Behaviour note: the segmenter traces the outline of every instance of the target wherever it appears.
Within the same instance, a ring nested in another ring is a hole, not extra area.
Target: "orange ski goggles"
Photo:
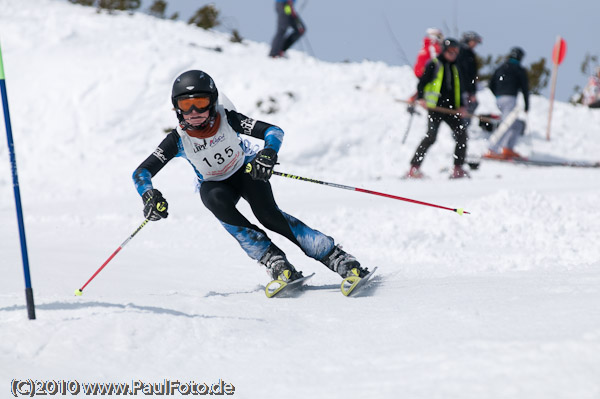
[[[189,114],[195,108],[197,112],[202,112],[206,111],[209,107],[211,102],[209,97],[194,97],[190,98],[182,98],[177,100],[177,106],[180,111],[184,114]]]

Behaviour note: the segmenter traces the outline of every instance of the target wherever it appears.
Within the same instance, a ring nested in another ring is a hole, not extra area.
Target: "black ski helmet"
[[[212,78],[205,72],[198,70],[190,70],[183,73],[176,78],[173,84],[171,97],[172,103],[176,111],[179,122],[183,125],[187,125],[184,119],[181,111],[178,107],[177,102],[180,98],[208,97],[210,101],[209,108],[209,119],[200,126],[193,126],[196,128],[201,128],[217,115],[216,107],[218,99],[218,90]]]
[[[447,50],[448,49],[453,47],[458,48],[460,48],[460,44],[459,43],[456,39],[451,38],[447,38],[443,40],[442,45],[442,52]]]
[[[510,58],[512,58],[518,60],[516,61],[521,61],[525,54],[524,50],[522,48],[518,47],[514,47],[510,50],[509,57]]]

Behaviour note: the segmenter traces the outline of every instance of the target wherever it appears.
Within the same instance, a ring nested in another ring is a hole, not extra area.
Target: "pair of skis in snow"
[[[287,293],[290,293],[303,287],[306,283],[315,273],[310,274],[310,275],[300,278],[289,283],[287,283],[281,280],[274,280],[267,284],[265,291],[266,296],[269,298],[279,295],[281,296]],[[340,287],[341,291],[344,296],[351,296],[355,295],[368,285],[369,281],[378,268],[376,267],[364,277],[352,276],[348,277],[343,280]]]
[[[584,161],[574,160],[544,156],[535,156],[503,159],[489,158],[484,158],[467,160],[467,164],[473,169],[478,169],[481,160],[517,164],[531,166],[546,166],[550,167],[554,166],[563,167],[590,168],[600,168],[600,162],[590,161]]]

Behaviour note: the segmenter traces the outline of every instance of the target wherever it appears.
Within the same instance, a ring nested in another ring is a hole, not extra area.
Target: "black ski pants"
[[[200,187],[200,195],[203,203],[220,221],[229,225],[251,229],[266,234],[258,227],[250,222],[235,206],[241,198],[245,198],[259,222],[266,228],[284,236],[297,245],[299,244],[289,225],[275,201],[270,183],[252,179],[249,174],[244,173],[244,168],[240,168],[234,175],[223,181],[207,181],[202,183]]]
[[[428,115],[429,120],[428,125],[428,130],[426,135],[419,145],[411,161],[411,165],[416,166],[420,166],[429,148],[435,143],[440,125],[443,120],[452,130],[454,139],[456,143],[454,154],[454,165],[462,166],[465,160],[467,145],[467,131],[461,119],[458,115],[454,115],[430,111]]]
[[[218,219],[225,228],[238,242],[244,251],[253,259],[260,260],[264,254],[272,244],[270,239],[265,232],[251,222],[239,212],[236,206],[240,198],[244,198],[248,203],[257,219],[264,227],[285,237],[295,244],[308,256],[317,260],[323,259],[334,247],[334,239],[308,226],[301,221],[279,209],[274,199],[270,183],[251,179],[250,174],[244,173],[244,168],[240,168],[234,175],[223,181],[207,181],[202,183],[200,187],[200,195],[203,203]]]
[[[302,21],[298,15],[287,15],[285,12],[286,3],[281,2],[277,2],[275,6],[277,15],[277,26],[275,35],[272,41],[271,50],[269,56],[274,57],[279,56],[293,45],[305,32],[305,27]],[[286,36],[287,28],[291,28],[292,32]]]

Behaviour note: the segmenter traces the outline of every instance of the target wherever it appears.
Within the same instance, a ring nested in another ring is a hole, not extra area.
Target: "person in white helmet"
[[[426,34],[423,39],[423,43],[422,47],[418,53],[413,69],[416,77],[420,79],[425,71],[425,68],[428,62],[437,57],[441,51],[441,44],[444,38],[442,31],[433,27],[426,30]],[[412,114],[415,113],[415,103],[418,93],[415,92],[409,99],[409,104],[407,111]]]
[[[427,28],[425,37],[423,39],[423,45],[419,52],[413,69],[416,77],[419,78],[423,75],[427,62],[439,55],[441,51],[441,44],[444,38],[443,32],[436,28]]]

